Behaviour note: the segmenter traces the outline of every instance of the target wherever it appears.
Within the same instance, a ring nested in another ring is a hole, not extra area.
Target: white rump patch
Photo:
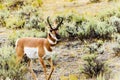
[[[24,54],[26,54],[28,58],[33,58],[31,59],[39,58],[38,53],[38,48],[25,47],[24,48]]]

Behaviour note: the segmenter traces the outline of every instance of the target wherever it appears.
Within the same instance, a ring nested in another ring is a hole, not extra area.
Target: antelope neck
[[[53,45],[57,44],[57,41],[55,36],[50,33],[49,33],[47,38],[49,43],[51,44],[49,45]]]

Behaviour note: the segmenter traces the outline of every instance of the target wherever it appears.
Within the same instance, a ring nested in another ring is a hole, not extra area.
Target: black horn
[[[56,29],[60,28],[58,27],[61,26],[62,22],[63,22],[63,18],[62,17],[58,17],[59,24],[57,25]]]
[[[47,18],[48,25],[49,25],[51,29],[53,29],[49,21],[49,15]]]

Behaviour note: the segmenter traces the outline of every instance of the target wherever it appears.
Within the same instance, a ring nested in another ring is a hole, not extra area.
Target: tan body
[[[17,42],[16,53],[17,51],[17,56],[20,57],[23,55],[24,55],[24,47],[38,48],[38,54],[41,59],[45,54],[45,52],[44,48],[45,46],[48,51],[52,51],[51,46],[51,45],[47,39],[43,38],[36,38],[28,37],[26,38],[20,38]]]

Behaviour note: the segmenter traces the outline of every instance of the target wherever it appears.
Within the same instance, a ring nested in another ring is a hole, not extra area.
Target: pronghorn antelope
[[[31,59],[37,59],[35,58],[39,59],[39,60],[42,65],[44,72],[46,80],[49,80],[53,72],[54,68],[54,67],[51,57],[52,48],[50,47],[55,46],[60,39],[60,34],[59,36],[58,31],[59,25],[60,27],[63,21],[63,18],[62,17],[58,17],[59,23],[60,24],[54,25],[56,28],[53,28],[49,21],[49,17],[47,17],[47,21],[49,26],[50,26],[50,31],[48,33],[47,38],[37,38],[29,37],[21,38],[16,41],[16,47],[17,59],[17,63],[21,63],[20,62],[25,54],[29,59],[30,59],[28,63],[29,69],[30,67],[30,71],[32,74],[32,78],[33,76],[34,80],[37,80],[37,78],[32,68],[31,63],[32,65]],[[44,59],[47,55],[47,58],[49,55],[49,59],[48,57],[47,59],[51,67],[51,71],[48,77],[47,76],[46,65],[44,63]]]

